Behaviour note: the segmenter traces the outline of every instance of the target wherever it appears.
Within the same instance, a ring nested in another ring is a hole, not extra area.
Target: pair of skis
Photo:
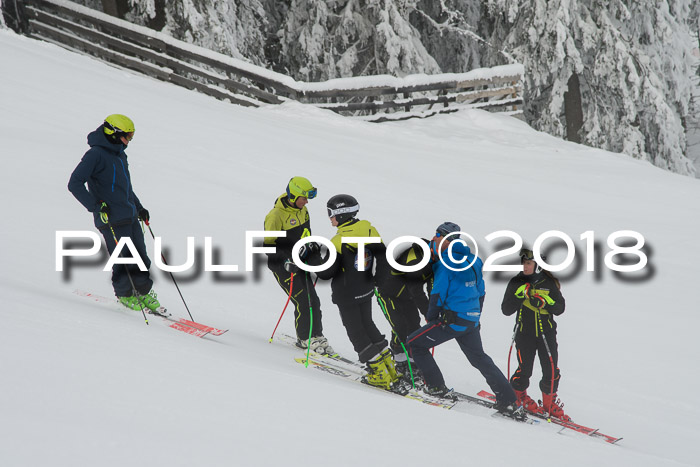
[[[597,429],[591,428],[569,421],[547,416],[546,414],[531,412],[527,411],[527,415],[532,417],[536,417],[558,425],[563,427],[592,437],[601,439],[611,444],[614,444],[622,439],[621,437],[616,437],[604,434]],[[483,398],[495,402],[495,396],[487,391],[481,390],[477,395]]]
[[[344,379],[353,382],[384,392],[388,392],[395,395],[420,402],[429,405],[449,410],[458,408],[459,404],[463,401],[493,409],[493,402],[468,396],[459,397],[457,393],[449,393],[443,397],[429,395],[421,391],[412,388],[407,383],[391,389],[386,389],[370,385],[363,381],[366,374],[365,366],[355,361],[350,360],[339,355],[324,355],[311,351],[307,360],[306,356],[294,358],[296,362]],[[284,334],[277,336],[279,340],[296,347],[296,338]],[[539,423],[539,421],[530,419],[518,420],[503,414],[496,413],[493,415],[531,424]]]
[[[295,362],[311,366],[321,371],[352,381],[361,383],[364,372],[364,366],[357,362],[344,358],[337,354],[333,355],[322,355],[310,351],[308,361],[306,356],[295,358]],[[493,409],[496,399],[494,395],[486,391],[480,391],[477,395],[478,397],[452,391],[444,398],[430,396],[419,391],[411,390],[404,394],[393,391],[387,391],[404,397],[447,409],[453,409],[460,401]],[[549,418],[544,414],[527,412],[528,418],[525,422],[535,424],[543,420],[560,426],[564,429],[570,430],[599,439],[611,444],[615,444],[623,438],[603,434],[597,429],[587,427],[570,421],[566,421],[555,418]],[[296,339],[287,335],[280,335],[278,340],[296,346]],[[386,392],[386,390],[379,388],[374,388]],[[513,418],[504,416],[504,418]]]
[[[170,323],[169,327],[174,329],[199,338],[209,335],[212,336],[220,336],[229,331],[216,328],[182,318],[173,318],[169,312],[164,307],[160,307],[155,311],[149,310],[148,313],[157,316]],[[113,303],[121,305],[115,298],[111,298],[98,295],[88,292],[80,290],[76,290],[73,292],[80,296],[88,298],[98,302],[107,303]]]

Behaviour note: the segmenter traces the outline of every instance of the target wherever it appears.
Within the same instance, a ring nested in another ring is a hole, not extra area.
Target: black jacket
[[[501,307],[503,314],[509,316],[517,312],[517,319],[519,324],[518,332],[530,335],[539,335],[539,325],[538,316],[542,321],[542,327],[545,332],[549,329],[557,329],[552,315],[561,315],[565,310],[565,300],[560,291],[557,281],[544,272],[526,276],[521,272],[510,280],[506,289]],[[555,302],[551,305],[547,305],[540,310],[534,307],[527,298],[517,298],[515,293],[525,283],[531,283],[531,293],[538,293],[543,296],[547,295]]]
[[[433,275],[432,263],[430,261],[418,271],[410,272],[404,272],[394,268],[387,264],[388,267],[384,268],[377,272],[376,279],[376,283],[380,293],[385,298],[410,298],[417,293],[421,295],[426,295],[422,292],[424,283],[428,285],[428,293],[432,287]],[[424,256],[424,252],[420,245],[413,243],[401,253],[398,256],[395,261],[400,265],[405,266],[413,266],[421,262]],[[422,239],[427,246],[429,241]]]

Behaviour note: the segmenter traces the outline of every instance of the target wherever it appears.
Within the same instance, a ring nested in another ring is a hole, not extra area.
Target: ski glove
[[[515,293],[515,296],[520,299],[530,298],[530,292],[531,284],[529,283],[525,283],[518,288]]]
[[[138,215],[139,219],[147,223],[149,222],[150,218],[149,212],[147,209],[143,208],[142,208],[138,211]]]
[[[299,256],[302,260],[306,260],[309,257],[320,253],[320,246],[315,242],[309,242],[301,247],[299,251]]]
[[[533,296],[529,298],[530,304],[536,308],[540,310],[541,310],[545,307],[546,303],[544,299],[541,295],[537,294],[534,294]]]
[[[289,259],[286,259],[284,263],[284,268],[287,272],[292,273],[296,273],[300,270],[299,269],[293,261]]]
[[[104,202],[102,202],[99,209],[99,215],[101,220],[103,224],[108,224],[109,221],[108,216],[110,209],[108,205]]]

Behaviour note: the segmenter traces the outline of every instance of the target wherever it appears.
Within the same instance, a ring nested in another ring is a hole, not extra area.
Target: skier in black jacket
[[[383,243],[370,243],[364,245],[365,254],[360,257],[358,243],[342,243],[343,237],[381,237],[369,221],[354,218],[359,210],[359,204],[355,198],[349,195],[342,194],[331,197],[327,204],[328,214],[332,225],[338,229],[332,240],[337,256],[333,264],[325,270],[317,273],[320,279],[331,279],[332,300],[338,307],[343,324],[361,363],[367,363],[368,373],[364,379],[370,385],[391,389],[399,378],[396,372],[393,358],[386,339],[372,320],[372,299],[375,290],[374,267],[376,262],[377,271],[387,267],[385,254],[386,249]]]
[[[99,127],[88,135],[87,141],[90,147],[72,173],[67,187],[75,197],[93,216],[95,225],[104,237],[109,254],[114,252],[117,241],[124,237],[130,238],[146,268],[151,264],[147,251],[139,219],[148,222],[150,218],[149,212],[143,206],[134,192],[125,150],[134,136],[135,128],[133,121],[125,115],[113,114],[107,117]],[[112,267],[112,283],[115,294],[123,305],[136,310],[142,310],[144,306],[155,312],[161,307],[156,294],[152,289],[153,282],[148,271],[141,271],[137,265],[133,264],[126,265],[117,263]],[[120,256],[127,256],[122,249]]]
[[[511,279],[506,289],[501,307],[503,314],[507,316],[517,313],[515,341],[519,366],[510,380],[519,402],[527,410],[533,412],[546,412],[551,416],[565,420],[571,420],[564,412],[556,394],[560,377],[557,348],[555,315],[561,315],[565,309],[565,301],[560,291],[559,281],[549,272],[544,270],[534,261],[533,252],[524,248],[521,252],[521,261],[524,270]],[[543,376],[539,384],[543,397],[543,405],[539,406],[535,401],[528,396],[527,392],[536,354],[539,356]]]
[[[377,271],[376,280],[380,303],[386,310],[393,332],[390,347],[394,355],[396,371],[408,379],[410,371],[416,371],[411,358],[409,372],[409,363],[403,347],[407,345],[407,337],[421,327],[421,316],[425,317],[428,309],[429,300],[425,289],[429,294],[432,287],[433,275],[432,264],[430,260],[426,265],[419,270],[412,272],[403,272],[390,266]],[[397,256],[395,260],[399,265],[411,267],[418,264],[423,260],[424,251],[418,243],[413,243]],[[429,247],[429,240],[421,239],[427,250]]]

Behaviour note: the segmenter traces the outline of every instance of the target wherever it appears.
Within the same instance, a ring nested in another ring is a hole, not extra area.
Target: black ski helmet
[[[531,249],[527,248],[522,248],[520,252],[521,264],[522,264],[527,260],[532,260],[536,262],[535,272],[536,274],[540,273],[543,269],[541,265],[536,261],[534,257],[534,253]],[[543,262],[548,258],[544,255],[539,255]]]
[[[335,217],[339,225],[343,224],[356,216],[359,211],[359,204],[353,196],[345,194],[339,194],[330,198],[327,203],[328,218]]]
[[[452,233],[460,232],[461,230],[460,226],[452,222],[446,221],[436,228],[436,235],[445,237]]]

